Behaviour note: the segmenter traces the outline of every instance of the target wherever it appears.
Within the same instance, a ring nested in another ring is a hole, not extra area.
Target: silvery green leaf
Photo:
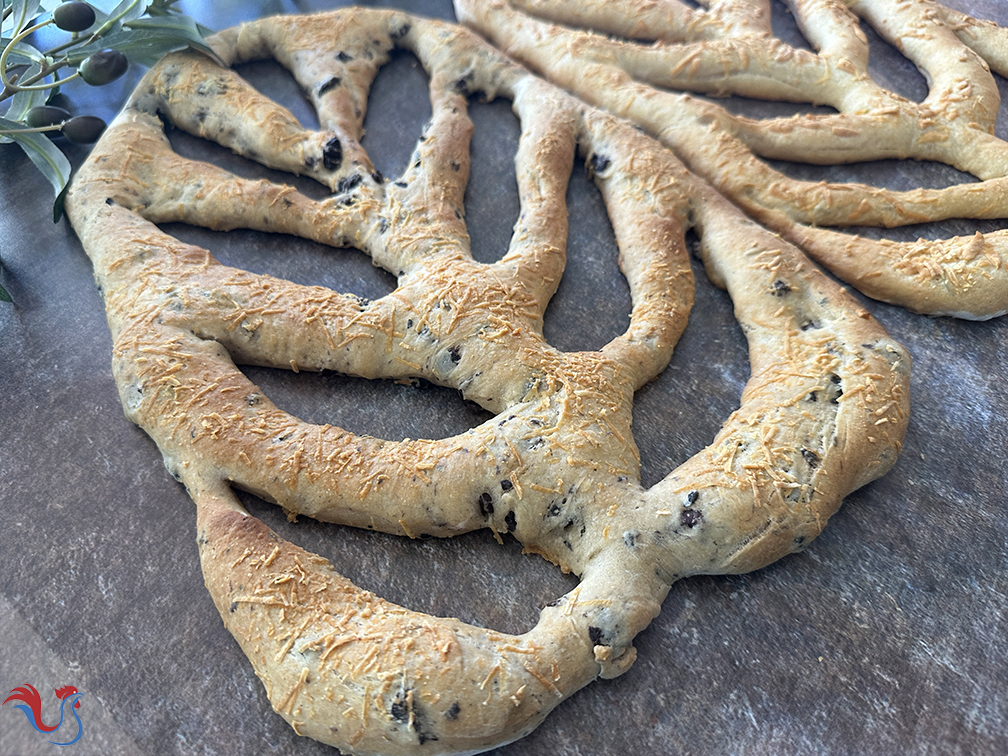
[[[17,122],[23,121],[28,110],[32,107],[45,104],[48,94],[45,90],[21,90],[14,94],[7,111],[4,116],[8,121]],[[22,79],[37,74],[40,70],[40,66],[33,66],[22,73]],[[0,144],[7,144],[14,141],[12,137],[6,136],[0,136]]]
[[[53,207],[53,222],[58,224],[64,213],[66,195],[69,188],[69,184],[66,184],[56,197]]]
[[[14,301],[11,296],[4,287],[0,283],[0,301],[11,303]],[[0,259],[0,272],[2,272],[4,266],[3,265],[2,259]]]
[[[121,25],[142,15],[145,9],[145,4],[143,0],[124,0],[109,11],[107,17],[91,35],[105,37],[109,33],[117,30]]]
[[[16,34],[26,27],[29,22],[34,18],[39,6],[39,0],[13,0],[12,7],[12,12],[7,21],[13,23],[11,37],[16,36]]]
[[[4,117],[11,121],[23,121],[25,115],[30,108],[45,104],[48,94],[47,90],[20,90],[12,96],[10,105]],[[37,65],[25,71],[24,79],[36,74],[41,70]]]
[[[44,134],[36,132],[27,133],[12,133],[8,135],[21,147],[35,165],[52,185],[55,195],[58,199],[69,181],[71,170],[70,164],[65,156]],[[16,130],[25,128],[23,124],[0,117],[0,130]]]
[[[13,46],[8,54],[7,61],[8,65],[33,64],[44,62],[44,57],[43,52],[22,41],[17,43]],[[0,49],[6,48],[9,45],[12,38],[3,36],[0,40]]]
[[[133,21],[126,25],[131,29],[137,30],[142,29],[157,32],[167,37],[174,37],[181,41],[185,40],[188,47],[203,53],[220,63],[218,57],[205,41],[205,36],[213,33],[213,31],[197,23],[188,16],[180,15],[152,18],[144,18]]]
[[[77,65],[88,56],[107,48],[114,48],[124,54],[132,61],[149,67],[166,54],[191,47],[216,59],[212,49],[208,46],[192,20],[184,17],[160,17],[151,19],[145,18],[129,22],[123,28],[111,32],[95,42],[73,48],[67,52],[70,65]]]

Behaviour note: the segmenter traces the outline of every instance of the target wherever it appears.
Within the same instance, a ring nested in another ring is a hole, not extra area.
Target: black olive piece
[[[691,529],[698,525],[702,519],[703,516],[701,512],[695,509],[684,509],[681,514],[680,519],[681,525]]]
[[[508,532],[514,532],[516,528],[516,516],[514,510],[509,511],[505,518],[505,522]]]
[[[72,142],[85,144],[96,142],[106,128],[106,123],[100,118],[93,116],[76,116],[67,121],[62,128],[63,135]]]
[[[817,453],[804,447],[801,451],[802,455],[810,469],[814,470],[820,465],[820,458]]]
[[[340,77],[332,77],[324,83],[318,88],[317,93],[320,96],[333,89],[340,86],[342,82]]]
[[[594,173],[599,174],[605,171],[610,166],[610,161],[607,157],[599,155],[593,155],[590,161],[590,167]]]
[[[407,698],[409,691],[400,690],[393,702],[390,708],[390,713],[393,718],[403,723],[408,722],[410,709],[407,703]]]
[[[52,17],[56,26],[62,30],[70,32],[80,32],[89,28],[95,23],[96,15],[92,7],[85,2],[64,2],[53,10]]]
[[[500,484],[503,492],[507,492],[512,490],[513,486],[512,482],[508,479],[500,480]]]
[[[340,167],[342,160],[343,152],[341,143],[338,137],[333,137],[323,146],[323,159],[324,167],[328,170],[336,170]]]
[[[67,110],[57,107],[44,105],[30,108],[25,115],[25,122],[29,128],[40,128],[60,124],[70,119],[70,114]]]
[[[338,193],[342,193],[350,191],[358,186],[363,180],[361,174],[356,173],[348,177],[343,178],[338,182],[337,191]]]
[[[773,295],[779,297],[783,296],[791,291],[791,287],[783,280],[776,280],[773,284]]]
[[[128,60],[124,54],[116,50],[109,49],[95,53],[84,59],[78,68],[78,72],[83,80],[90,85],[99,86],[107,84],[124,75],[128,67]]]
[[[487,516],[493,514],[494,510],[493,501],[491,496],[488,492],[484,492],[479,497],[478,502],[479,510],[483,516]]]

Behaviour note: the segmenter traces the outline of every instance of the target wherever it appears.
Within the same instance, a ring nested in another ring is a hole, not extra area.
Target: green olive
[[[127,71],[128,61],[125,55],[118,51],[109,49],[93,54],[85,59],[78,68],[81,78],[88,84],[97,86],[106,84],[120,77]]]
[[[63,135],[72,142],[81,143],[91,143],[97,141],[106,127],[106,123],[100,118],[93,116],[76,116],[67,121],[63,126],[62,131]]]
[[[38,128],[50,126],[62,123],[71,118],[70,113],[66,110],[59,107],[45,105],[30,108],[25,115],[25,122],[29,128]]]
[[[52,17],[57,27],[65,31],[74,32],[81,32],[92,26],[96,19],[96,14],[92,7],[85,2],[65,2],[53,10]]]

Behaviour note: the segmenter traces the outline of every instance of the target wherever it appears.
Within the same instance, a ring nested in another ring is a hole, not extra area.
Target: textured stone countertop
[[[638,662],[619,679],[595,682],[559,707],[530,737],[495,751],[502,756],[538,754],[1008,754],[1008,474],[1004,457],[1008,432],[1008,317],[984,323],[924,317],[865,299],[865,305],[913,355],[912,418],[901,457],[890,474],[852,494],[809,550],[745,576],[690,579],[674,585],[659,617],[637,638]],[[51,190],[15,146],[0,145],[0,280],[17,301],[0,309],[0,694],[28,682],[43,692],[43,714],[53,717],[53,687],[70,683],[82,692],[83,739],[71,747],[48,746],[10,704],[0,709],[0,754],[332,754],[334,750],[297,736],[271,709],[260,683],[222,623],[203,585],[197,556],[194,505],[164,468],[156,446],[124,417],[110,371],[110,338],[88,260],[67,221],[51,223]],[[356,583],[406,607],[514,632],[530,628],[543,605],[576,583],[508,538],[500,548],[487,530],[449,541],[414,541],[305,521],[291,525],[279,510],[245,496],[250,511],[303,547],[321,554]],[[748,372],[745,343],[726,294],[713,287],[697,264],[697,302],[668,370],[636,395],[634,429],[648,486],[707,444],[736,405]],[[446,437],[488,417],[447,389],[249,368],[247,372],[280,406],[303,418],[387,438]],[[578,163],[569,190],[570,237],[568,271],[546,317],[546,336],[564,351],[599,348],[628,324],[629,296],[599,194]],[[359,253],[253,232],[217,233],[178,226],[172,232],[209,248],[226,263],[374,298],[390,291],[395,281]],[[475,132],[467,217],[477,260],[501,255],[518,211],[513,162],[519,128],[507,102],[473,103]],[[428,113],[422,69],[407,55],[397,55],[380,74],[371,99],[365,144],[386,176],[401,172]],[[813,175],[881,181],[894,188],[944,185],[960,175],[946,167],[892,162],[816,171]],[[181,3],[212,29],[268,13],[322,9],[331,2]],[[866,28],[879,81],[918,99],[927,89],[916,69]],[[242,73],[310,123],[313,116],[285,73],[274,65],[252,64]],[[109,119],[140,76],[132,68],[125,79],[103,89],[66,88]],[[965,234],[1005,224],[960,221],[894,232],[896,238]],[[954,5],[1008,25],[1008,8],[999,0],[959,0]],[[171,133],[178,149],[227,161],[194,138]],[[451,3],[416,1],[404,8],[452,19]],[[794,21],[775,3],[779,33],[794,39]],[[1003,105],[998,135],[1008,139],[1008,109]],[[70,157],[79,166],[86,150],[73,149]]]

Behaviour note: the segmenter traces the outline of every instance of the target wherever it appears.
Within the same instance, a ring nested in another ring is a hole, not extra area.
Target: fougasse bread
[[[635,662],[634,636],[656,616],[672,583],[686,575],[748,572],[808,545],[848,493],[887,471],[897,457],[908,419],[910,358],[863,308],[791,244],[746,217],[654,140],[626,122],[584,104],[524,70],[461,27],[389,11],[356,9],[308,17],[271,17],[225,31],[210,39],[224,66],[198,53],[173,53],[149,71],[72,182],[65,208],[92,262],[113,337],[113,369],[126,415],[155,439],[167,465],[196,503],[199,552],[207,586],[226,626],[247,654],[275,709],[296,731],[354,754],[475,753],[521,738],[572,692],[594,680],[622,675]],[[296,514],[408,536],[449,536],[485,527],[511,536],[582,581],[544,608],[528,633],[512,635],[407,610],[353,585],[322,558],[282,539],[243,509],[233,490],[247,490]],[[683,237],[689,228],[698,233],[708,275],[728,291],[749,344],[751,373],[739,406],[709,445],[649,489],[642,488],[630,422],[634,391],[664,369],[687,319],[695,286]],[[441,440],[381,440],[304,422],[281,410],[240,371],[239,363],[341,373],[377,379],[424,379],[456,390],[496,415],[468,432]],[[567,228],[565,189],[577,153],[584,157],[608,209],[633,303],[629,329],[596,352],[561,353],[543,338],[543,313],[564,271]],[[394,292],[373,301],[224,266],[209,251],[176,240],[156,225],[178,221],[220,229],[258,229],[361,250],[398,279]],[[462,213],[472,131],[467,102],[473,94],[511,99],[522,128],[515,167],[522,211],[506,253],[493,265],[474,262]],[[376,172],[359,142],[370,82],[396,46],[413,52],[429,75],[432,117],[403,176],[387,179]],[[262,165],[312,177],[331,189],[331,196],[316,201],[286,185],[244,178],[173,153],[164,122],[217,142]],[[226,66],[272,57],[290,70],[318,112],[320,130],[308,130]]]

